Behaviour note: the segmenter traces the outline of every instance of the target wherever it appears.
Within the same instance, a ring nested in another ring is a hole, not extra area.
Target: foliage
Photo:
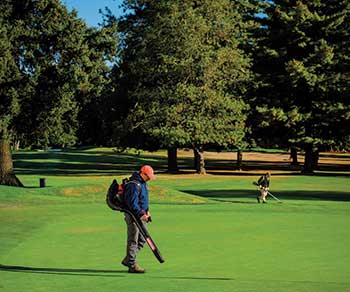
[[[80,85],[77,97],[81,105],[81,110],[78,117],[79,124],[77,136],[80,145],[107,145],[111,137],[111,115],[113,115],[111,109],[113,105],[110,98],[115,89],[113,84],[114,80],[111,76],[112,66],[116,61],[117,48],[118,42],[116,18],[112,15],[110,10],[106,8],[106,12],[103,15],[103,21],[100,28],[91,27],[86,30],[85,41],[89,48],[88,58],[88,62],[84,65],[86,77],[83,84]]]
[[[284,148],[297,147],[306,151],[305,164],[309,165],[310,159],[317,160],[318,151],[331,148],[336,150],[348,148],[350,143],[349,65],[349,4],[346,0],[280,1],[234,0],[204,1],[124,0],[125,15],[117,20],[107,7],[100,27],[88,27],[73,9],[70,13],[59,0],[2,0],[0,4],[0,137],[22,146],[45,148],[50,146],[85,145],[117,145],[126,148],[132,146],[145,149],[188,147],[196,149],[196,159],[204,149],[244,149],[249,141],[252,146]]]
[[[131,105],[131,110],[128,117],[128,129],[133,128],[157,138],[163,146],[195,146],[199,147],[211,143],[224,146],[239,144],[244,136],[244,113],[245,105],[242,99],[245,89],[245,84],[249,79],[249,59],[239,47],[244,33],[241,17],[234,4],[229,1],[179,1],[170,3],[166,1],[124,1],[125,8],[132,12],[123,18],[120,23],[123,43],[123,53],[121,57],[121,73]]]
[[[87,27],[84,21],[78,18],[76,11],[68,12],[64,5],[57,0],[22,1],[12,0],[1,1],[0,8],[2,25],[1,34],[1,45],[4,49],[4,65],[10,69],[5,73],[0,73],[1,81],[5,86],[6,91],[2,90],[1,97],[12,110],[5,113],[2,109],[0,117],[2,128],[7,131],[11,131],[12,137],[19,139],[27,146],[47,147],[51,145],[73,145],[77,140],[77,130],[81,121],[83,126],[87,119],[82,113],[86,113],[85,107],[90,103],[101,98],[103,88],[106,82],[109,69],[106,64],[106,60],[113,61],[116,49],[116,24],[112,17],[107,18],[101,29]],[[7,68],[1,68],[2,72]]]
[[[14,84],[19,82],[19,71],[16,65],[15,61],[12,57],[12,51],[11,42],[14,37],[11,37],[9,32],[11,29],[13,34],[17,33],[17,29],[11,27],[7,24],[5,19],[7,10],[5,6],[1,7],[0,22],[0,137],[4,138],[8,138],[10,126],[14,117],[18,115],[20,111],[18,98],[18,94],[14,88]]]
[[[348,130],[350,106],[348,97],[349,87],[349,37],[349,16],[350,8],[347,1],[320,1],[265,1],[269,5],[266,10],[267,16],[260,19],[261,23],[259,46],[256,51],[255,70],[259,75],[261,83],[255,101],[255,106],[253,122],[256,126],[256,135],[262,137],[271,132],[277,135],[269,137],[271,145],[294,145],[304,148],[326,149],[331,146],[340,147],[345,143],[349,135]],[[265,138],[265,145],[269,143]]]

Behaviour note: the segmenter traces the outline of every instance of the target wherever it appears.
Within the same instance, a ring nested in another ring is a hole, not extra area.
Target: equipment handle
[[[130,210],[124,209],[119,210],[122,212],[128,213],[131,217],[138,228],[140,232],[145,239],[147,243],[151,249],[153,253],[160,263],[164,263],[164,260],[161,254],[153,240],[148,232],[144,227],[140,219],[134,216],[134,215]]]

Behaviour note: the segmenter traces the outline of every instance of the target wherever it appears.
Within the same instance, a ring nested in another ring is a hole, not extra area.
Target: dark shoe
[[[145,273],[145,269],[141,268],[138,264],[133,264],[135,265],[130,266],[128,272],[131,273]]]
[[[124,266],[129,267],[128,260],[126,256],[122,261],[121,264]]]
[[[257,198],[258,203],[260,203],[260,199],[257,195],[256,199]]]
[[[263,201],[263,203],[268,203],[265,201]]]

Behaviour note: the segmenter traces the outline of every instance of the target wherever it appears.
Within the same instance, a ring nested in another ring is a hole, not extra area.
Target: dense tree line
[[[23,147],[35,147],[46,148],[50,146],[58,146],[63,147],[96,139],[97,142],[100,135],[93,135],[103,129],[102,125],[98,124],[91,125],[90,116],[98,115],[102,102],[104,91],[110,82],[110,70],[105,61],[113,61],[116,54],[118,40],[115,19],[107,12],[104,23],[98,28],[89,28],[83,20],[78,18],[76,11],[68,12],[65,6],[58,0],[2,0],[0,4],[0,101],[0,183],[14,185],[19,184],[12,170],[12,162],[8,153],[10,140],[15,145]]]
[[[170,149],[181,147],[193,148],[196,159],[196,168],[199,173],[205,173],[203,151],[207,145],[216,145],[226,147],[237,145],[243,140],[245,131],[245,105],[243,96],[250,78],[250,60],[241,47],[246,35],[246,28],[238,9],[242,4],[237,1],[222,0],[218,1],[206,1],[130,1],[126,2],[126,9],[136,11],[124,17],[120,23],[121,36],[123,40],[123,47],[121,67],[122,75],[132,82],[124,81],[127,89],[125,93],[128,98],[133,100],[132,108],[126,118],[129,125],[133,125],[134,131],[148,134],[155,140],[160,142],[160,146]]]
[[[349,53],[349,17],[350,5],[348,1],[282,1],[276,0],[264,10],[267,16],[261,19],[262,29],[259,30],[257,50],[255,52],[255,60],[254,70],[260,83],[253,98],[257,104],[250,114],[258,119],[250,119],[257,138],[263,139],[260,144],[305,150],[304,172],[312,172],[317,165],[318,152],[332,147],[336,149],[349,148],[349,121],[350,107],[349,84],[350,80]]]
[[[55,146],[64,147],[75,145],[101,145],[150,149],[167,148],[169,156],[169,170],[177,170],[176,149],[180,147],[193,148],[195,167],[198,173],[205,173],[203,151],[208,148],[239,150],[250,145],[305,151],[304,171],[311,172],[317,167],[318,151],[332,149],[348,149],[350,142],[350,107],[349,20],[350,4],[346,1],[328,1],[324,0],[300,1],[208,0],[202,1],[124,0],[125,14],[117,20],[106,8],[101,25],[89,28],[73,9],[70,13],[59,0],[2,0],[0,7],[0,184],[20,185],[13,172],[10,147],[46,148]]]

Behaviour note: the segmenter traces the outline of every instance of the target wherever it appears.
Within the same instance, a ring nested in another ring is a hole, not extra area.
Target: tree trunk
[[[305,148],[304,165],[302,172],[302,173],[311,174],[314,172],[314,154],[313,147],[311,144],[307,144]]]
[[[199,157],[195,149],[196,148],[193,148],[194,158],[193,164],[193,168],[196,170],[197,168],[198,163],[199,165]]]
[[[312,157],[312,161],[313,169],[315,170],[319,169],[318,168],[319,152],[317,148],[314,152],[313,150]]]
[[[299,164],[298,160],[298,156],[296,155],[298,155],[297,150],[295,147],[291,147],[291,151],[290,156],[292,160],[291,165],[294,166],[298,166]]]
[[[204,154],[203,150],[200,149],[196,147],[194,147],[194,149],[195,165],[196,172],[199,174],[206,174],[205,165]]]
[[[10,145],[9,141],[6,139],[0,139],[0,184],[2,185],[15,186],[23,187],[23,185],[19,180],[14,173],[13,168],[12,153],[11,155]]]
[[[168,148],[167,153],[168,151],[168,172],[175,173],[179,171],[178,167],[177,158],[177,148],[175,147],[171,147],[173,148]]]
[[[241,170],[242,166],[243,156],[243,154],[241,150],[238,150],[237,153],[237,159],[236,168],[239,170]]]

